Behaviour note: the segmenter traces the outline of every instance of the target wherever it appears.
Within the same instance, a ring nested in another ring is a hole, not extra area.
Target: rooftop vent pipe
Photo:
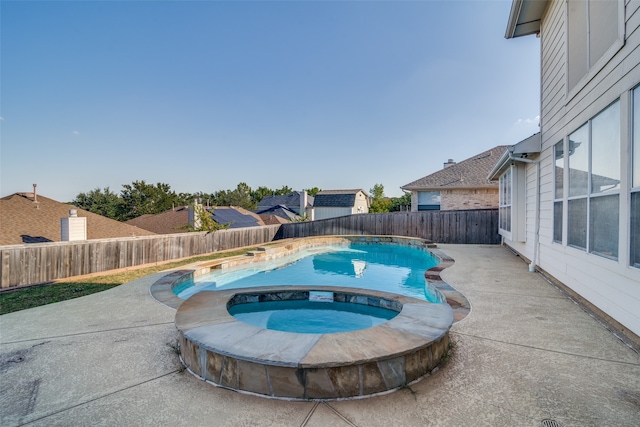
[[[454,165],[457,163],[452,159],[448,159],[448,161],[444,163],[443,169]]]

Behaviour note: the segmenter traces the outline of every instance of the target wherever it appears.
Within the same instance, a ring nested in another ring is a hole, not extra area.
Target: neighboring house
[[[280,224],[292,222],[301,221],[303,216],[298,215],[298,213],[287,207],[282,205],[278,205],[256,212],[257,216],[258,215],[262,218],[264,223],[268,225],[276,224]]]
[[[151,231],[157,234],[162,234],[185,233],[189,231],[188,227],[189,221],[189,206],[180,206],[170,210],[156,214],[145,214],[127,221],[126,223],[143,229]]]
[[[401,187],[402,190],[411,192],[411,211],[436,210],[463,210],[493,208],[498,208],[498,184],[488,181],[487,176],[499,157],[506,150],[507,146],[498,146],[455,164],[451,158],[445,165],[443,169],[412,182]]]
[[[358,189],[353,190],[340,190],[322,191],[316,194],[313,203],[313,214],[310,220],[318,220],[349,215],[369,212],[369,196],[364,190]]]
[[[308,195],[307,190],[300,191],[302,192],[295,191],[287,195],[280,195],[266,196],[258,203],[257,212],[265,211],[278,206],[283,206],[301,216],[308,215],[309,217],[314,203],[314,197]]]
[[[70,217],[70,210],[76,210],[79,218],[86,218],[86,235],[88,240],[109,238],[143,236],[154,235],[155,233],[114,220],[77,208],[72,205],[63,203],[32,193],[15,193],[0,199],[0,245],[9,245],[29,243],[56,242],[61,241],[61,219]]]
[[[183,233],[189,231],[189,206],[181,206],[158,214],[150,215],[144,215],[130,220],[125,223],[147,230],[152,231],[156,234],[164,234]],[[265,225],[259,215],[239,207],[213,207],[213,219],[220,224],[229,224],[229,228],[239,228]],[[206,206],[205,209],[211,209]]]
[[[539,143],[524,140],[507,150],[491,172],[490,179],[498,181],[500,188],[500,232],[506,244],[531,262],[530,270],[538,269],[574,292],[618,332],[640,344],[640,54],[640,2],[619,0],[603,1],[547,1],[513,0],[505,38],[537,34],[541,41],[541,131]]]

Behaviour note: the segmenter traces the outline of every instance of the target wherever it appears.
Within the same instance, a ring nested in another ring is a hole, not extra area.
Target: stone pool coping
[[[471,311],[470,303],[464,295],[448,284],[441,278],[440,273],[456,262],[432,242],[423,239],[400,236],[376,236],[342,235],[340,236],[321,236],[291,239],[287,239],[263,246],[245,255],[233,256],[210,261],[198,262],[179,270],[175,270],[162,277],[151,286],[150,291],[152,297],[161,303],[175,309],[179,307],[184,301],[173,293],[173,289],[183,282],[208,273],[213,269],[220,269],[283,257],[295,252],[314,247],[335,244],[355,243],[400,244],[418,247],[428,251],[439,260],[439,264],[425,272],[425,278],[430,285],[442,294],[447,303],[453,310],[454,322],[458,322],[466,317]]]
[[[420,379],[437,367],[449,348],[448,332],[454,320],[453,310],[446,304],[437,304],[401,295],[369,290],[328,286],[272,286],[268,287],[198,292],[178,307],[175,322],[180,334],[181,359],[195,376],[222,387],[268,397],[298,400],[327,400],[366,397],[395,390]],[[401,309],[396,317],[375,327],[348,332],[324,334],[300,334],[260,328],[237,320],[227,312],[230,301],[274,300],[301,299],[301,295],[310,291],[332,292],[335,300]]]

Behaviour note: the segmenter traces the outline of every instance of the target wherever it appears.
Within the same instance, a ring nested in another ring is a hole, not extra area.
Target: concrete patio
[[[636,426],[640,424],[640,356],[538,274],[527,272],[527,265],[502,246],[438,245],[457,262],[442,273],[443,279],[467,296],[473,308],[469,316],[452,327],[453,355],[443,368],[409,387],[386,395],[357,400],[322,402],[292,402],[251,396],[217,388],[192,376],[182,368],[176,348],[175,311],[153,300],[148,287],[163,274],[152,275],[95,295],[0,316],[0,426],[70,426],[96,425],[281,426],[541,426],[544,420],[552,420],[561,426]]]

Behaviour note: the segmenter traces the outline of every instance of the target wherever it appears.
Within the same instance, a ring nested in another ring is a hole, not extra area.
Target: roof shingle
[[[353,207],[355,204],[356,197],[359,192],[362,192],[366,198],[367,194],[363,190],[359,189],[353,190],[328,190],[317,193],[314,199],[313,207]]]
[[[95,239],[140,236],[154,235],[155,233],[92,213],[68,204],[63,203],[38,195],[37,202],[33,202],[33,193],[15,193],[0,199],[0,245],[10,245],[28,243],[53,242],[60,241],[61,236],[60,227],[60,218],[69,217],[69,209],[76,209],[78,216],[87,218],[87,236],[88,240]]]
[[[498,146],[481,153],[412,182],[401,187],[402,189],[407,191],[429,189],[456,188],[473,188],[494,187],[498,184],[490,182],[487,178],[489,173],[500,157],[507,149],[508,145]]]

